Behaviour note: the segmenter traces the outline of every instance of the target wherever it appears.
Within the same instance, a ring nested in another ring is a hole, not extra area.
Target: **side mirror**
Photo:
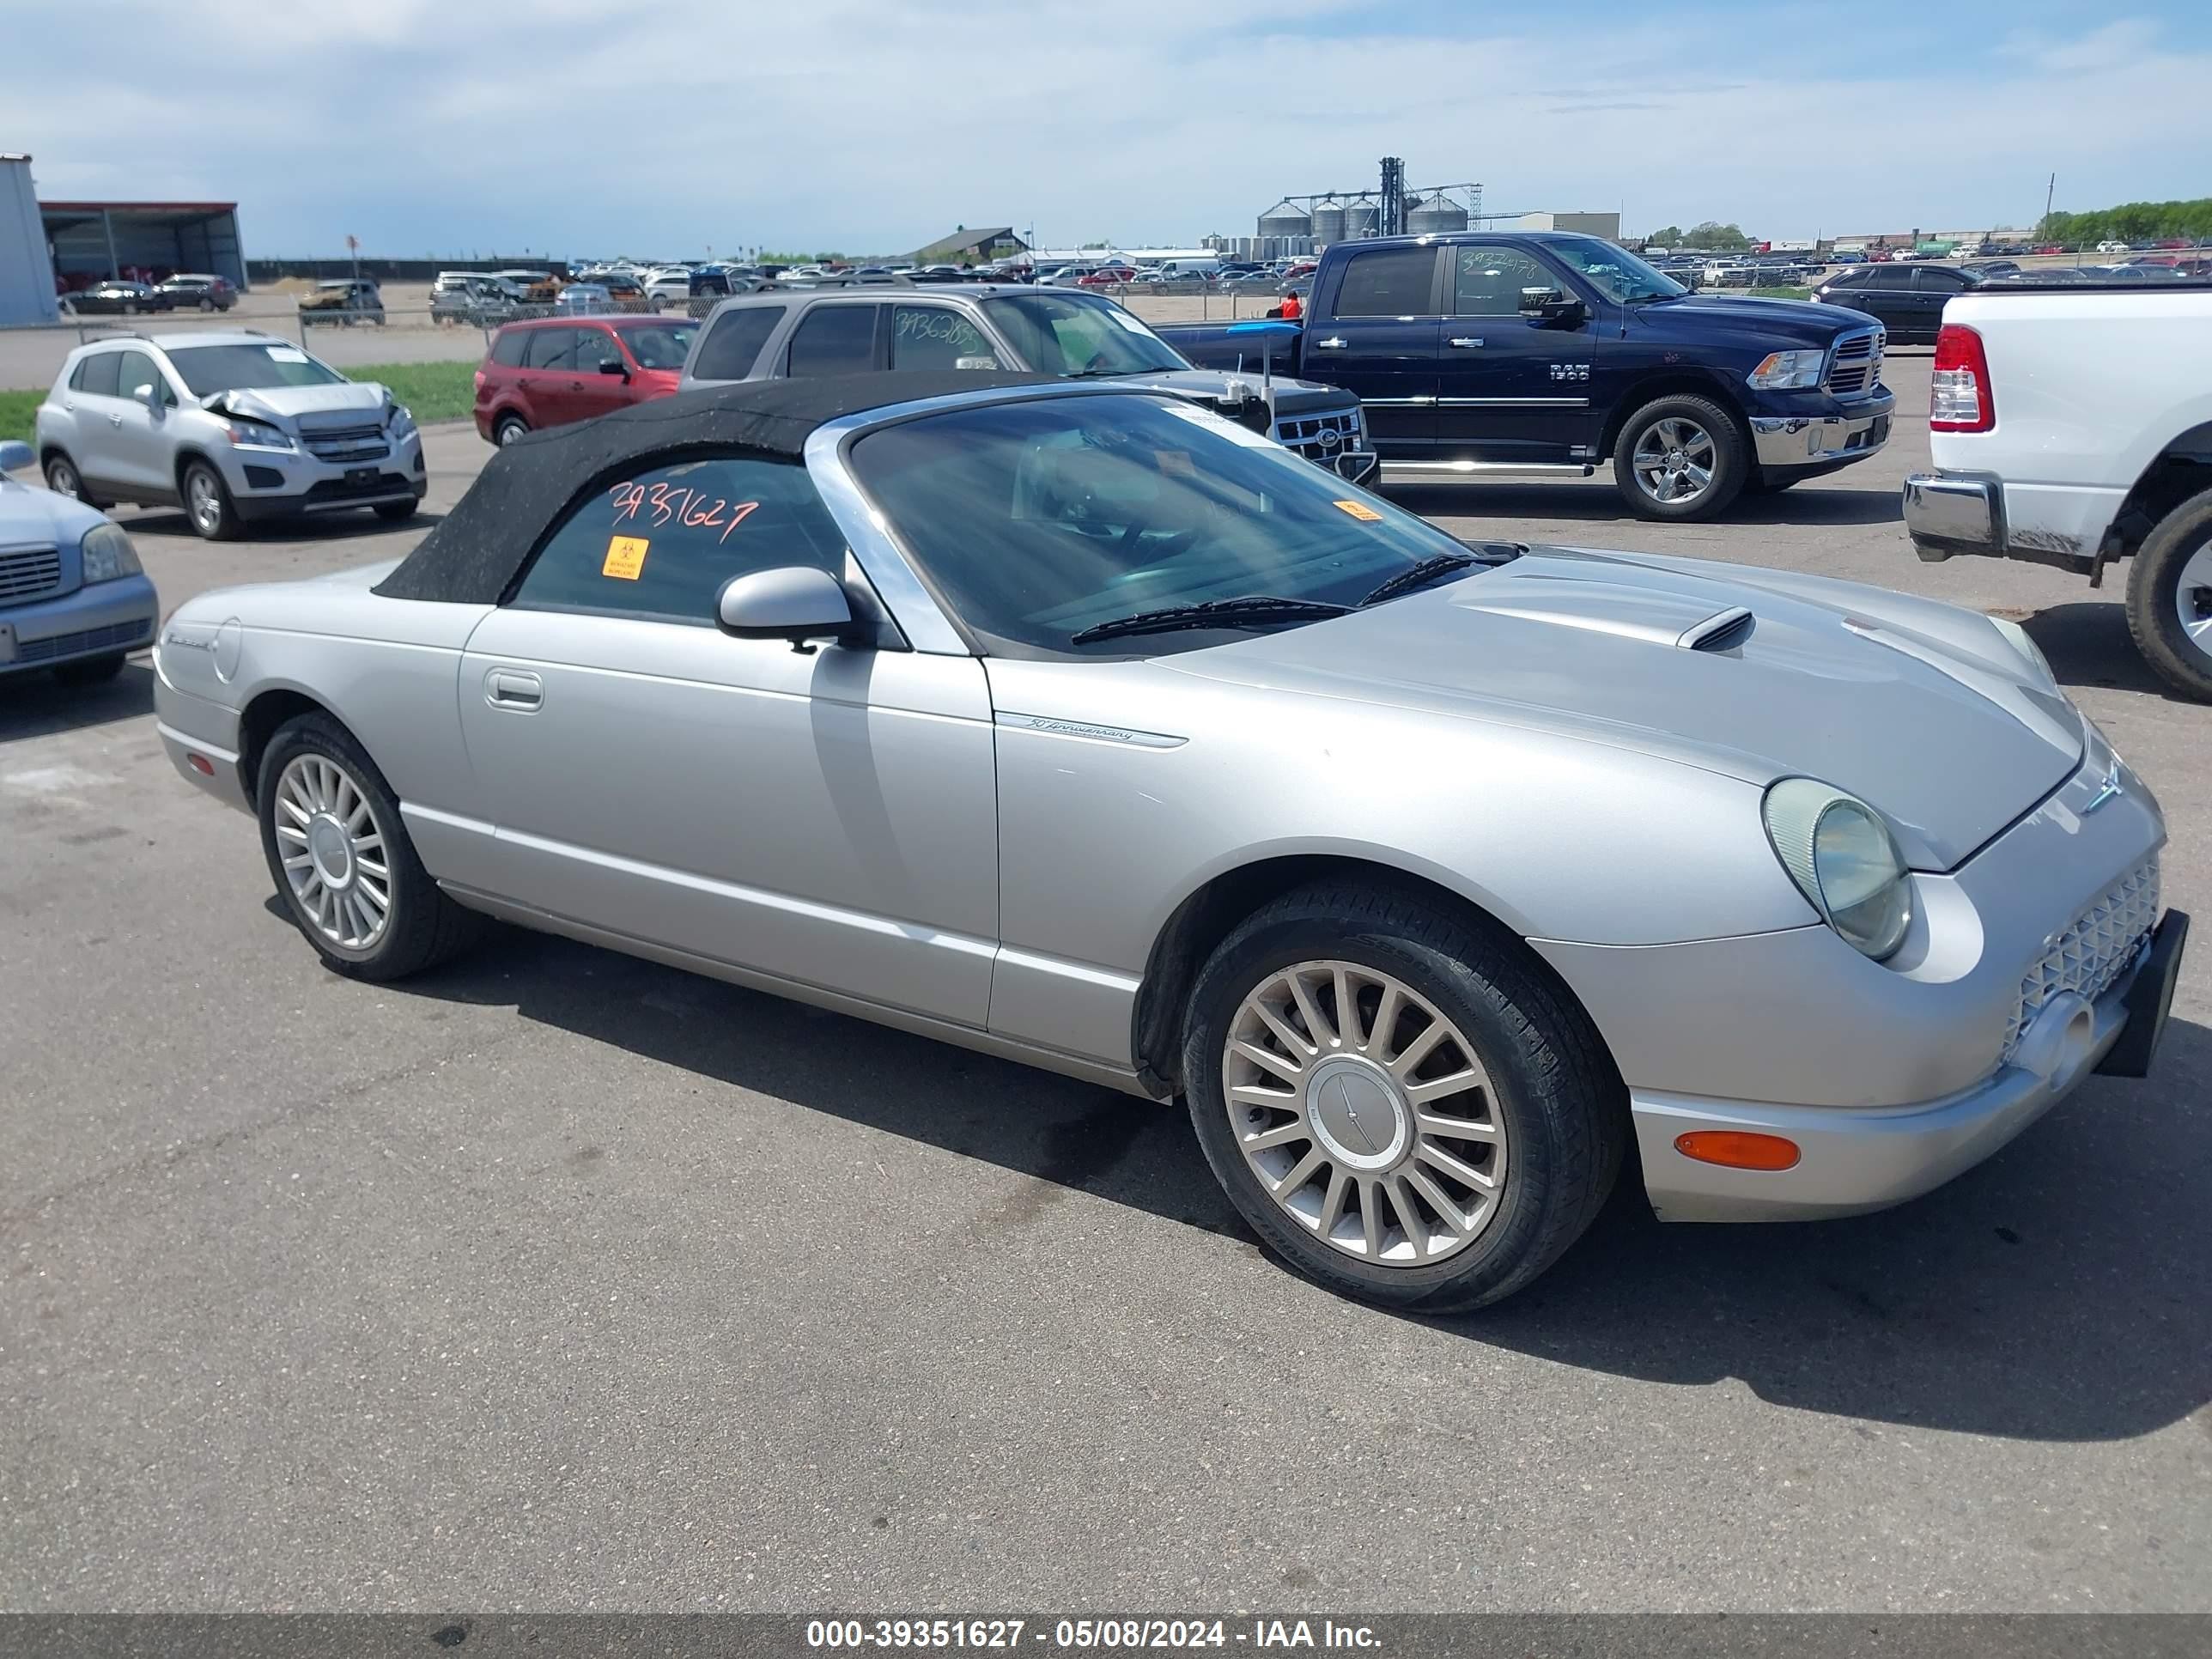
[[[37,459],[30,444],[18,441],[0,441],[0,473],[33,468]]]
[[[1583,307],[1580,301],[1568,296],[1557,289],[1549,287],[1525,287],[1521,290],[1519,309],[1521,316],[1537,320],[1558,320],[1582,315]]]
[[[145,407],[152,413],[159,416],[161,407],[161,401],[156,387],[153,383],[143,383],[133,387],[131,393],[133,399]]]
[[[598,366],[599,373],[604,375],[620,376],[627,380],[629,373],[626,364],[619,358],[610,357],[600,360]]]
[[[787,639],[799,652],[811,651],[811,641],[827,638],[841,643],[856,642],[864,635],[842,584],[827,571],[811,566],[793,566],[754,572],[734,577],[722,586],[717,599],[717,621],[725,630],[741,639]]]

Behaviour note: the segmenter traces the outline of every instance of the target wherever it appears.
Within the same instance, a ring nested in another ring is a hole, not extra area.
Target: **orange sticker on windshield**
[[[1354,501],[1339,500],[1333,504],[1347,514],[1364,522],[1382,522],[1382,515],[1364,504]]]
[[[647,538],[617,536],[611,538],[601,573],[606,577],[633,580],[639,580],[649,544]]]

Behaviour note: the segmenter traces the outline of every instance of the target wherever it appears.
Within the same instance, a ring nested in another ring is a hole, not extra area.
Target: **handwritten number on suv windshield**
[[[645,516],[644,521],[655,529],[675,524],[686,527],[715,527],[722,530],[718,544],[762,504],[757,500],[732,503],[722,497],[709,497],[705,492],[664,482],[649,486],[629,480],[614,485],[610,493],[617,525]]]

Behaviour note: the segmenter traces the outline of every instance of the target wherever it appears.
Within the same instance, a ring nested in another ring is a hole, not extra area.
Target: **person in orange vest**
[[[1286,320],[1297,320],[1302,316],[1302,307],[1299,296],[1296,290],[1292,290],[1285,295],[1279,314],[1281,319]]]

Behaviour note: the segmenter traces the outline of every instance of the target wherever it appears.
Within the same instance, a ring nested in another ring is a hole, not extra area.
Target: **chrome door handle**
[[[1312,343],[1316,349],[1337,349],[1345,348],[1348,342],[1341,337],[1330,337],[1316,340]]]
[[[1466,349],[1481,349],[1485,343],[1483,337],[1456,337],[1448,339],[1447,343],[1450,348]]]
[[[492,707],[532,712],[543,704],[543,684],[537,675],[514,670],[495,669],[488,673],[485,682],[486,699]]]
[[[119,427],[123,422],[123,417],[118,414],[110,414],[109,419],[112,426]]]

